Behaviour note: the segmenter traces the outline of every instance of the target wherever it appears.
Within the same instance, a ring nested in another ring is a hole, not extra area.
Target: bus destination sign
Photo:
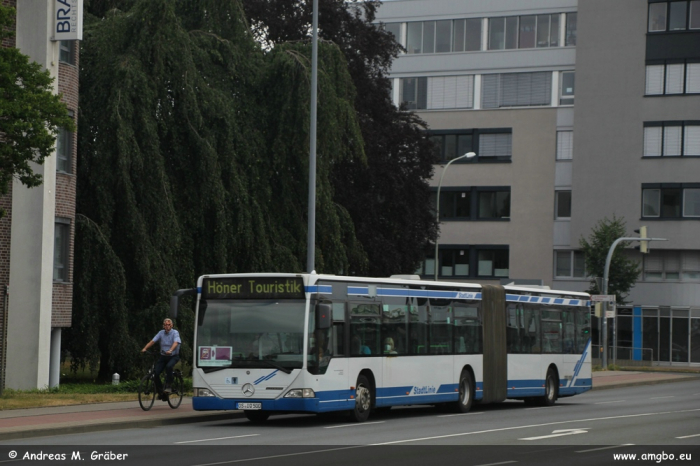
[[[242,278],[210,278],[204,279],[202,289],[202,298],[207,299],[305,299],[305,292],[303,282],[301,277],[284,278],[264,277],[246,277]]]

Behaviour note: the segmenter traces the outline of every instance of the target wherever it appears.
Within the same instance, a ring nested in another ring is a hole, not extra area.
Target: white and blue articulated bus
[[[474,402],[490,403],[513,399],[550,406],[559,398],[576,395],[591,389],[590,295],[538,288],[425,281],[408,278],[370,278],[309,274],[260,274],[205,275],[199,278],[197,288],[175,292],[171,302],[172,313],[176,316],[180,295],[196,295],[193,379],[195,410],[243,410],[250,421],[263,422],[272,414],[347,411],[354,421],[364,422],[373,410],[404,405],[447,404],[458,412],[468,412]]]

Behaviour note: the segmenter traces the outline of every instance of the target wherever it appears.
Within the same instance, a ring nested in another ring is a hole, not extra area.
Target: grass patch
[[[92,383],[66,383],[54,388],[26,390],[19,390],[5,389],[0,397],[0,411],[5,410],[74,405],[111,402],[136,401],[139,384],[139,380],[122,381],[119,385]],[[192,383],[191,378],[184,378],[186,395],[191,395],[192,389]]]

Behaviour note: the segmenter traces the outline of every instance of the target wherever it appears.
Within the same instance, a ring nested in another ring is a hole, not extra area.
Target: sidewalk
[[[64,434],[72,434],[106,430],[153,427],[167,425],[231,419],[241,417],[242,411],[227,411],[199,412],[192,410],[191,399],[185,398],[178,409],[172,409],[165,403],[157,401],[149,412],[142,411],[137,401],[130,402],[106,403],[0,411],[0,440],[8,440]],[[631,386],[696,380],[700,380],[700,367],[696,372],[646,371],[602,371],[593,372],[593,390],[616,388]]]

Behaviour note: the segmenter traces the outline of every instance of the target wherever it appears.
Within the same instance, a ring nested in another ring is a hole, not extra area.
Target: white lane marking
[[[584,453],[611,449],[620,448],[628,446],[632,446],[635,444],[622,444],[624,445],[619,445],[613,446],[603,447],[592,449],[577,451],[574,452],[576,453]]]
[[[517,440],[538,440],[558,437],[588,433],[587,429],[591,428],[581,428],[579,429],[573,429],[555,430],[549,435],[535,437],[523,438]]]
[[[675,396],[664,396],[662,397],[655,397],[649,398],[653,400],[657,399],[661,399],[672,398]]]
[[[351,447],[346,447],[322,450],[286,454],[262,457],[249,458],[225,461],[212,463],[208,463],[196,465],[191,466],[214,466],[224,464],[238,463],[242,462],[251,461],[255,461],[272,459],[295,456],[314,454],[338,451],[361,448],[366,448],[366,446],[349,446]]]
[[[517,461],[503,461],[505,462],[493,463],[486,464],[480,465],[476,465],[479,466],[497,466],[506,464],[517,463]]]
[[[475,413],[464,413],[445,415],[436,416],[440,418],[445,417],[466,416],[474,415],[485,414],[482,412],[479,412]]]
[[[684,439],[689,438],[696,437],[700,436],[700,434],[693,434],[695,435],[690,435],[686,436],[676,437],[678,439]]]
[[[258,436],[261,434],[247,434],[249,435],[244,435],[228,437],[215,438],[205,439],[194,440],[175,442],[175,444],[183,444],[201,442],[213,441],[220,440],[231,439],[249,437]]]
[[[354,427],[370,425],[375,424],[381,424],[385,422],[386,421],[377,421],[375,422],[368,422],[360,423],[348,424],[332,426],[325,427],[323,428],[330,429],[339,428]]]
[[[619,403],[626,402],[626,400],[614,400],[616,401],[599,402],[593,404],[604,404]]]
[[[700,408],[697,409],[651,413],[646,413],[630,415],[595,418],[575,420],[560,421],[541,424],[527,425],[485,430],[481,431],[468,432],[429,437],[418,438],[372,444],[372,446],[393,444],[413,442],[440,439],[463,436],[480,434],[537,427],[566,424],[618,419],[651,416],[686,413],[695,412],[700,411]]]

